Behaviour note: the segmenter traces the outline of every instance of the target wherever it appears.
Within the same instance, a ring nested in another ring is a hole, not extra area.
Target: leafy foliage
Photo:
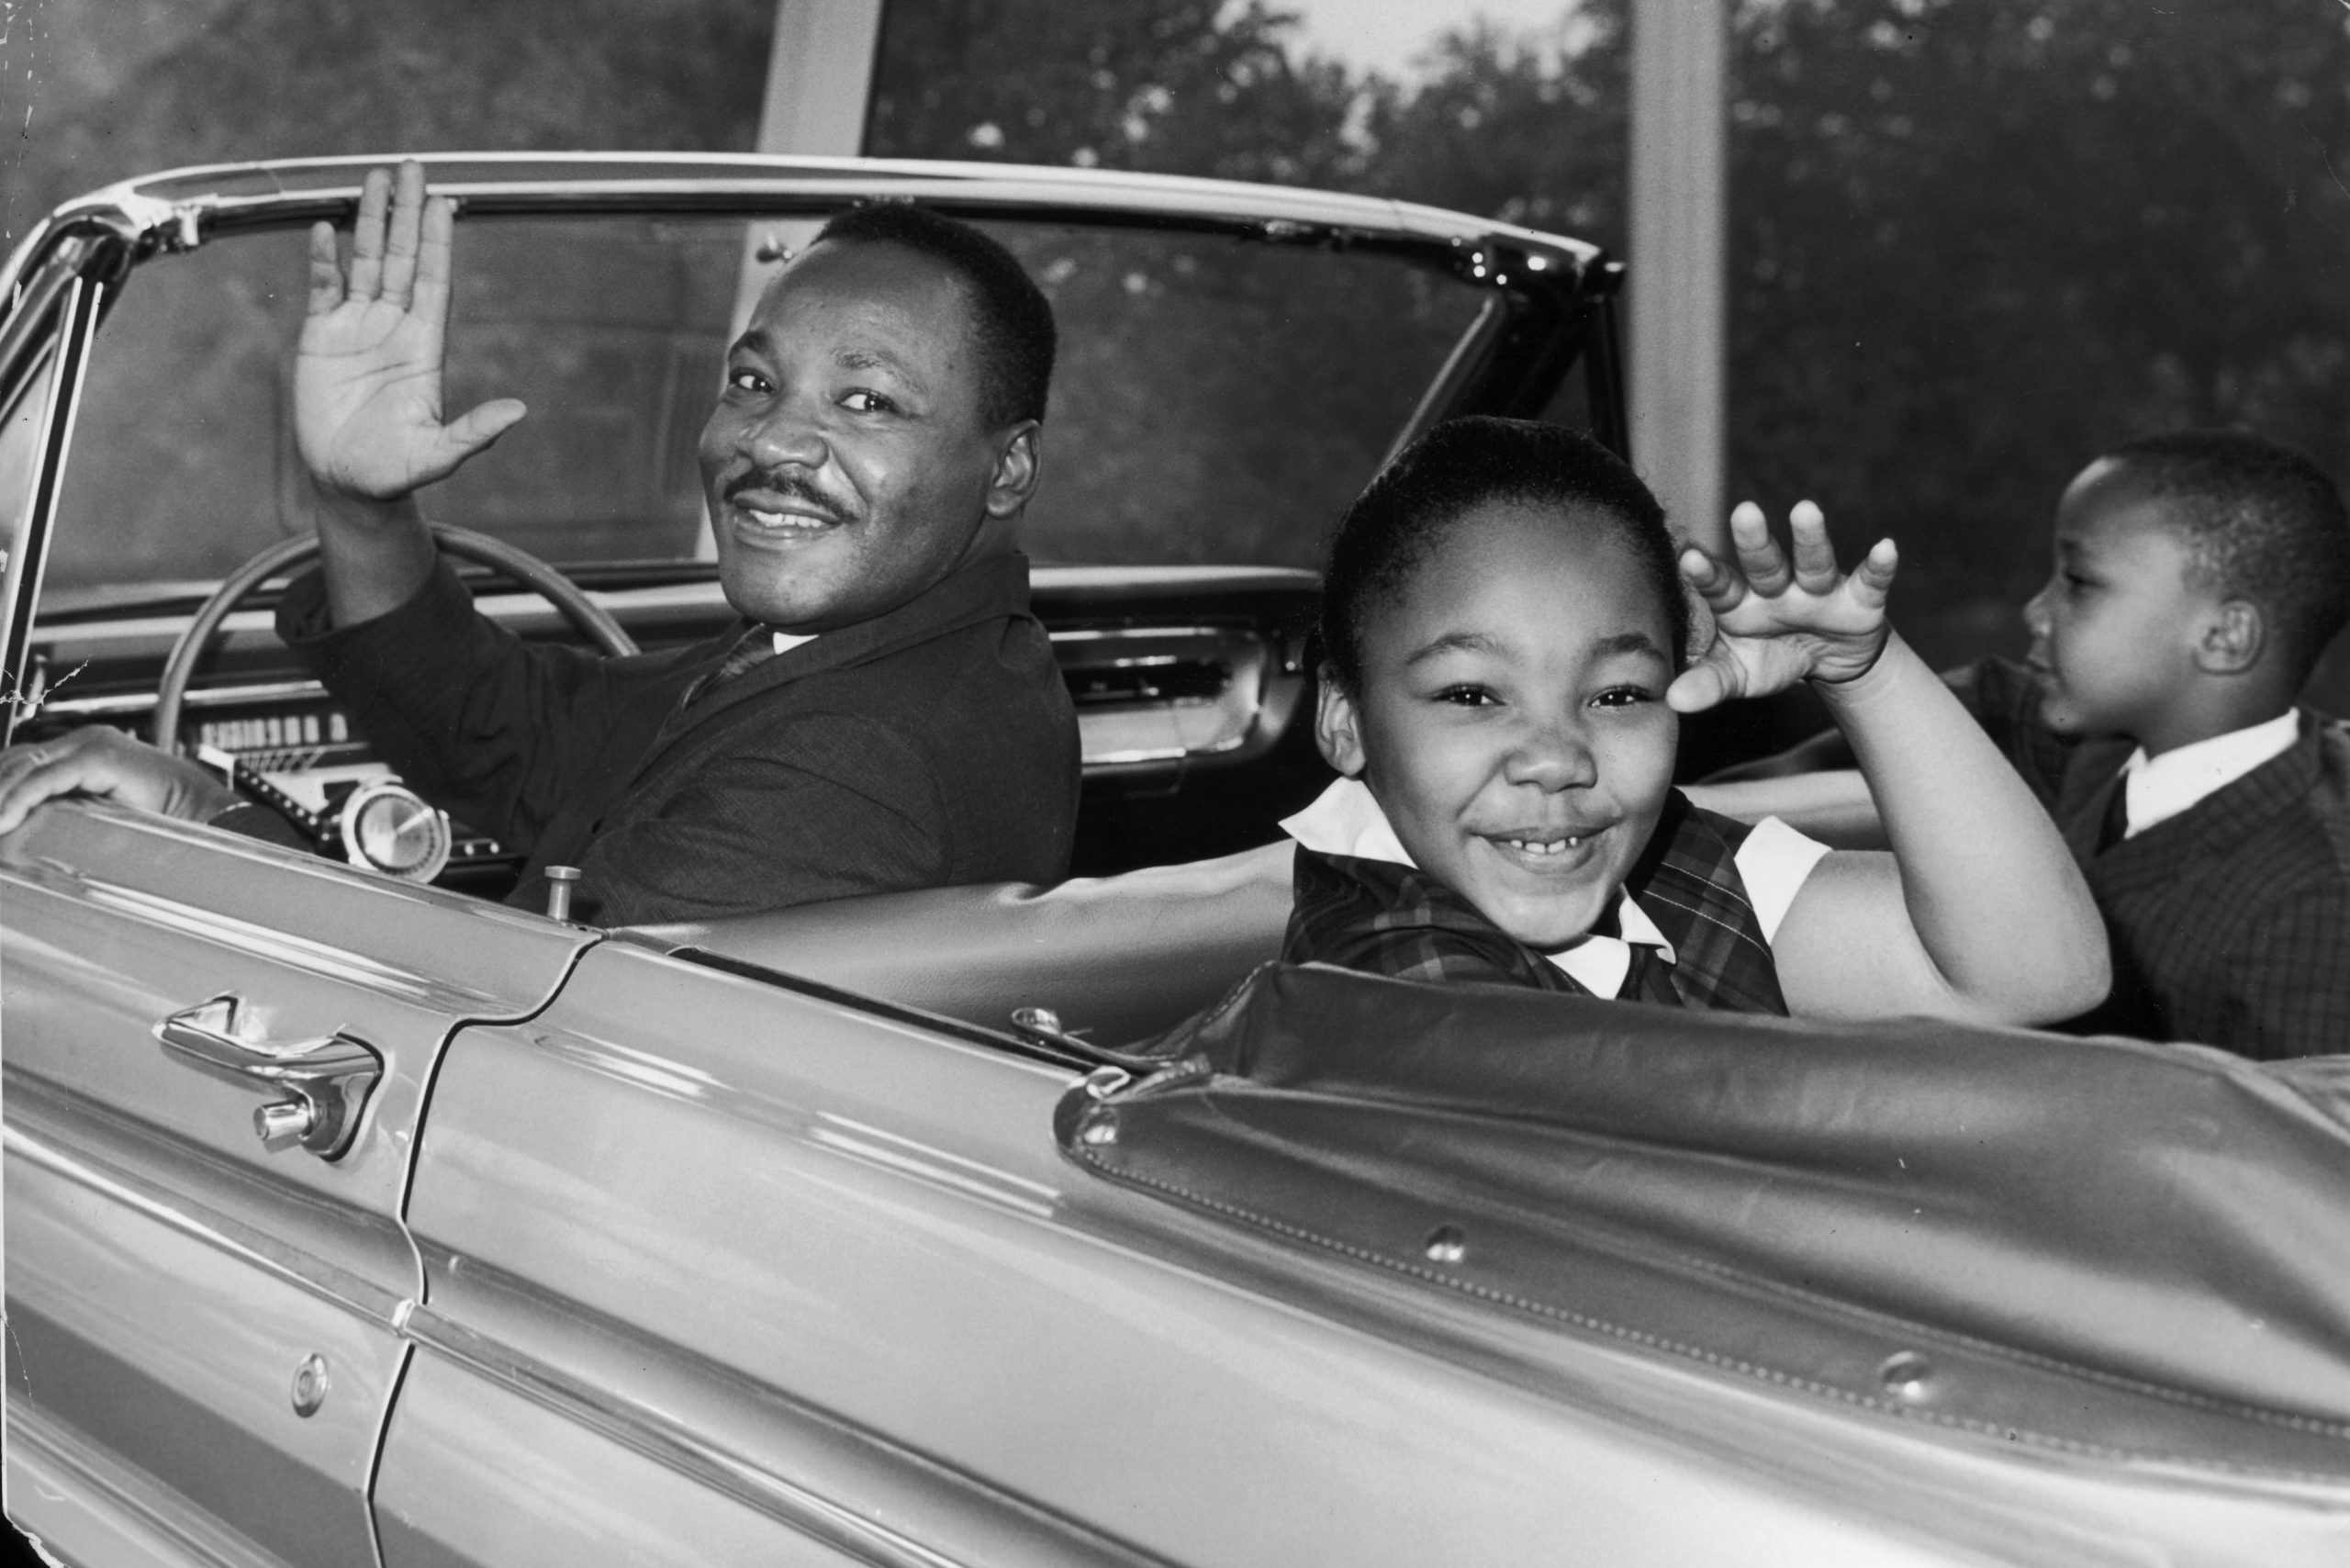
[[[2156,6],[2141,0],[1739,0],[1732,13],[1731,487],[1779,510],[1804,494],[1822,501],[1845,546],[1891,530],[1911,562],[1898,600],[1913,637],[1943,660],[2015,638],[2014,610],[2043,570],[2045,521],[2062,483],[2099,448],[2132,433],[2183,423],[2244,422],[2304,445],[2339,475],[2350,461],[2350,15],[2337,0],[2244,0]],[[1357,189],[1487,213],[1622,245],[1629,30],[1624,0],[1562,0],[1562,29],[1530,40],[1474,25],[1445,36],[1415,82],[1361,76],[1302,50],[1292,20],[1261,0],[891,0],[867,144],[874,153],[1083,163]],[[754,135],[772,0],[107,0],[106,5],[18,10],[0,43],[0,120],[31,120],[0,159],[0,217],[13,236],[64,195],[137,172],[213,159],[403,148],[748,147]],[[2350,706],[2350,659],[2327,689]]]
[[[64,10],[19,16],[0,38],[0,78],[23,97],[0,96],[0,112],[20,134],[0,162],[0,212],[13,239],[56,203],[109,182],[177,166],[270,157],[442,151],[749,150],[755,139],[774,0],[107,0],[68,3]]]
[[[2350,13],[2322,0],[2254,0],[2156,8],[2137,0],[1742,0],[1732,18],[1730,457],[1732,489],[1779,510],[1804,495],[1821,500],[1848,551],[1890,530],[1908,553],[1900,602],[1912,637],[1944,661],[2016,641],[2015,610],[2044,570],[2046,521],[2062,484],[2100,448],[2133,433],[2186,423],[2246,423],[2305,446],[2339,475],[2350,463]],[[1623,245],[1629,36],[1624,0],[1581,0],[1558,38],[1534,43],[1478,25],[1443,37],[1418,83],[1367,79],[1301,55],[1286,18],[1263,7],[1133,0],[1077,6],[1048,0],[897,0],[890,12],[871,129],[875,152],[1080,162],[1331,185],[1423,200]]]

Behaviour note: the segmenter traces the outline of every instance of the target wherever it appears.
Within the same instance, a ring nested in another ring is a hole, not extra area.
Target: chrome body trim
[[[959,1561],[933,1551],[897,1531],[858,1516],[768,1471],[747,1457],[699,1437],[660,1411],[615,1398],[593,1384],[441,1317],[427,1307],[411,1313],[405,1332],[418,1346],[579,1424],[803,1533],[887,1568],[958,1568]]]
[[[214,1249],[270,1278],[290,1285],[374,1327],[394,1332],[410,1302],[317,1255],[295,1250],[280,1240],[222,1212],[97,1157],[71,1151],[38,1134],[25,1131],[22,1117],[13,1113],[0,1129],[0,1150]],[[22,1098],[25,1089],[19,1085],[9,1092]]]
[[[293,1568],[280,1557],[187,1504],[180,1495],[103,1450],[39,1406],[12,1400],[6,1411],[6,1476],[10,1518],[52,1560],[75,1568],[82,1562],[169,1564],[169,1568]],[[85,1556],[62,1555],[60,1540],[70,1539]],[[94,1543],[90,1538],[102,1529],[106,1539]]]

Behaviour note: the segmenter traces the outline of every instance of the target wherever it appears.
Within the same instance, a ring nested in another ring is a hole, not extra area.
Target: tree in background
[[[2129,435],[2184,424],[2244,423],[2304,446],[2339,476],[2350,468],[2350,13],[2315,0],[2243,0],[2158,9],[2132,0],[1790,0],[1740,11],[1732,111],[1732,471],[1740,487],[1784,503],[1807,492],[1863,530],[1897,527],[1942,601],[1945,657],[2012,637],[2015,609],[2045,572],[2046,523],[2059,488],[2098,450]]]
[[[1930,657],[1952,660],[2016,638],[2014,610],[2044,570],[2046,520],[2064,480],[2102,445],[2176,423],[2245,422],[2305,446],[2340,476],[2350,465],[2350,14],[2338,0],[2241,0],[2157,8],[2140,0],[1739,0],[1732,14],[1730,467],[1733,489],[1778,507],[1813,494],[1849,537],[1897,531],[1912,561],[1903,619]],[[1628,35],[1625,0],[1562,0],[1563,28],[1535,40],[1473,25],[1443,37],[1416,81],[1365,77],[1304,53],[1292,20],[1260,0],[890,0],[867,144],[878,154],[1073,162],[1357,189],[1484,213],[1622,246]],[[748,148],[755,134],[772,0],[119,0],[62,6],[31,0],[0,31],[0,118],[19,131],[0,151],[0,227],[13,240],[54,201],[110,180],[184,162],[392,149]],[[2350,657],[2322,690],[2350,710]]]
[[[178,166],[265,158],[408,151],[750,150],[755,139],[775,0],[30,0],[0,28],[0,112],[13,135],[0,149],[0,228],[11,244],[56,203],[113,181]]]
[[[2159,10],[2136,0],[1743,0],[1733,14],[1730,416],[1732,488],[1778,508],[1810,494],[1851,536],[1898,532],[1911,560],[1903,619],[1930,656],[1949,661],[2020,639],[2015,610],[2045,571],[2047,521],[2059,488],[2098,449],[2128,435],[2182,423],[2244,422],[2305,446],[2340,476],[2350,467],[2350,17],[2335,0],[2241,0]],[[1443,37],[1416,83],[1398,83],[1303,57],[1289,19],[1268,8],[1150,0],[894,0],[885,33],[870,150],[890,154],[1079,162],[1325,185],[1432,202],[1623,245],[1628,31],[1623,0],[1581,0],[1557,39],[1535,42],[1474,25]],[[2350,678],[2327,692],[2350,709]]]
[[[866,146],[875,155],[1066,163],[1329,186],[1357,184],[1362,178],[1344,130],[1360,85],[1338,64],[1300,59],[1292,44],[1292,20],[1253,0],[1236,6],[1206,0],[893,0],[886,8]]]

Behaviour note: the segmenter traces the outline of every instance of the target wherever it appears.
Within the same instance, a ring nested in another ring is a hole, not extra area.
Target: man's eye
[[[847,393],[841,400],[842,406],[854,412],[880,412],[894,411],[897,406],[886,396],[867,389],[859,389]]]
[[[731,389],[755,393],[768,391],[769,384],[761,374],[754,370],[744,368],[730,372],[727,384]]]

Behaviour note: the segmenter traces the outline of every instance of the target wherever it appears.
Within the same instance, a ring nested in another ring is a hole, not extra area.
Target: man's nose
[[[764,470],[793,465],[811,469],[822,467],[829,454],[824,439],[813,421],[789,399],[779,399],[748,430],[745,451],[756,466]]]
[[[1514,746],[1505,765],[1505,777],[1512,784],[1530,784],[1549,791],[1593,785],[1597,776],[1595,759],[1582,725],[1571,719],[1561,719],[1529,726]]]

